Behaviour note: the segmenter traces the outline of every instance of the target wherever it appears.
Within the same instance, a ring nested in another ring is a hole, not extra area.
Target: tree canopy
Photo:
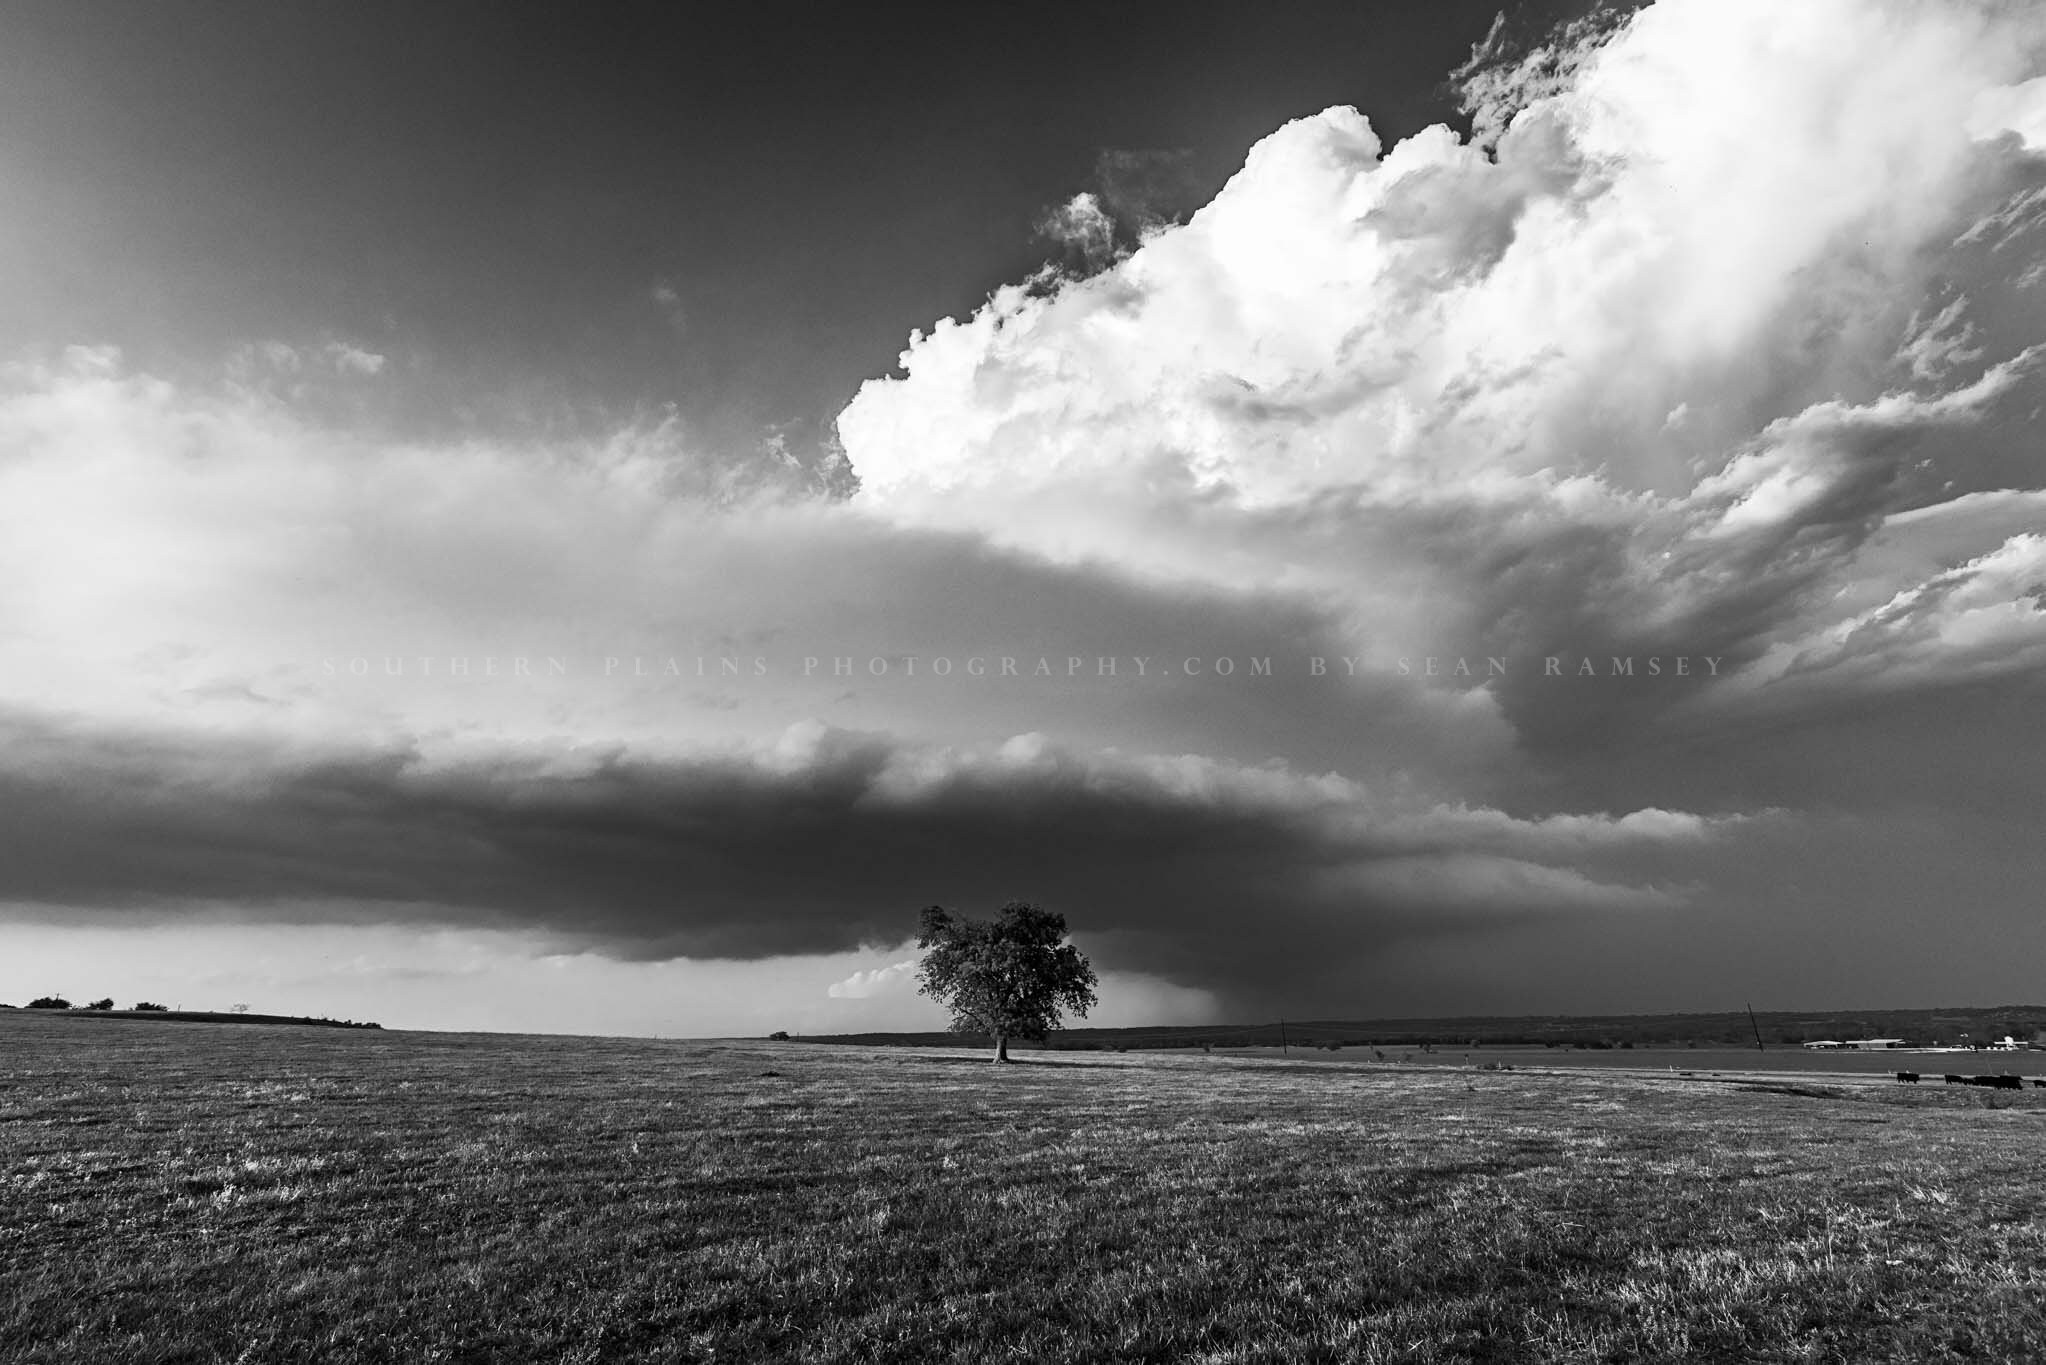
[[[955,915],[936,904],[922,911],[918,946],[925,950],[919,973],[920,991],[950,1008],[954,1032],[990,1035],[995,1041],[995,1061],[1006,1061],[1009,1038],[1041,1039],[1058,1026],[1064,1011],[1083,1018],[1095,1002],[1096,975],[1084,956],[1068,942],[1065,916],[1021,900],[1003,905],[995,918],[983,921]]]

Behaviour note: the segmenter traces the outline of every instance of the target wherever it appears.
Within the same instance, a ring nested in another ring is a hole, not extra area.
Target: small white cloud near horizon
[[[912,957],[882,967],[858,971],[828,987],[826,994],[833,999],[864,999],[908,988],[922,958]]]

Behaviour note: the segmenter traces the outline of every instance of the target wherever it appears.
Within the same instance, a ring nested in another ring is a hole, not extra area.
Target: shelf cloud
[[[1112,945],[1192,929],[1221,943],[1254,907],[1263,931],[1318,933],[1329,957],[1365,953],[1367,945],[1504,916],[1611,913],[1682,905],[1682,889],[1599,873],[1601,854],[1684,852],[1736,836],[1746,821],[1657,810],[1533,820],[1376,794],[1339,775],[1181,756],[1072,751],[1036,734],[964,748],[919,745],[805,722],[768,744],[666,759],[595,748],[439,757],[421,750],[102,732],[18,713],[5,718],[12,764],[0,783],[9,810],[0,898],[156,920],[199,905],[252,918],[385,920],[541,931],[563,943],[629,957],[747,958],[840,952],[898,940],[907,904],[1036,895],[1091,907],[1085,931],[1106,941],[1104,965],[1142,971]],[[1251,987],[1220,961],[1181,956],[1179,979],[1224,995]]]

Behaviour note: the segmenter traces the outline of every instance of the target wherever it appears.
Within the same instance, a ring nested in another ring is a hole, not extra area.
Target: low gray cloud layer
[[[18,714],[7,717],[6,743],[17,760],[0,779],[0,801],[17,814],[0,837],[0,899],[159,914],[198,905],[287,918],[335,913],[535,928],[626,956],[762,957],[899,941],[920,905],[936,900],[976,906],[1024,894],[1072,908],[1085,931],[1107,944],[1106,965],[1163,971],[1186,984],[1252,993],[1265,985],[1242,974],[1267,935],[1313,934],[1328,965],[1394,939],[1450,932],[1530,914],[1626,913],[1681,903],[1672,885],[1603,880],[1593,871],[1606,857],[1648,854],[1681,870],[1687,854],[1734,835],[1741,823],[1659,811],[1522,821],[1495,811],[1389,802],[1342,778],[1199,759],[1070,752],[1033,735],[978,749],[921,748],[814,725],[794,727],[774,746],[677,762],[577,750],[484,761],[433,761],[410,749],[320,751],[287,744],[223,743],[93,733]],[[1115,952],[1122,941],[1146,944],[1136,960]]]

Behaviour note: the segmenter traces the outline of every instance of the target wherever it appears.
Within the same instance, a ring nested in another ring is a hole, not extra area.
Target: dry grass
[[[0,1358],[79,1365],[184,1361],[1196,1360],[1200,1361],[2017,1360],[2046,1358],[2046,1181],[2038,1174],[2046,1095],[1811,1082],[1784,1089],[1604,1074],[1480,1073],[1195,1057],[1038,1055],[999,1071],[975,1057],[777,1045],[360,1033],[0,1017]]]

